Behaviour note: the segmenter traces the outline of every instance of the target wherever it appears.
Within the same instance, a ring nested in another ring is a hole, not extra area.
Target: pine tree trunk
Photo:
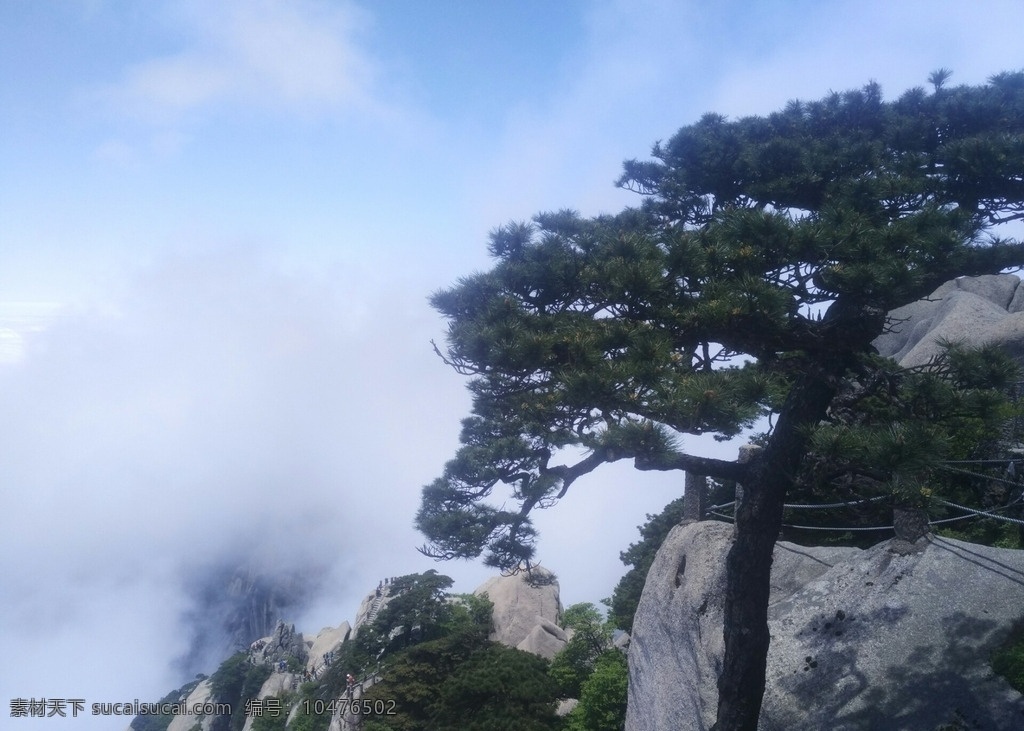
[[[765,684],[766,661],[769,644],[767,613],[773,550],[781,525],[782,506],[785,492],[776,485],[767,486],[763,480],[745,486],[743,504],[737,506],[735,539],[727,558],[726,590],[724,618],[725,655],[722,673],[719,679],[719,704],[715,731],[756,731]]]
[[[833,363],[833,368],[812,370],[803,376],[792,390],[780,414],[779,421],[766,449],[752,461],[741,499],[736,508],[735,539],[727,558],[726,591],[724,613],[725,657],[719,683],[718,716],[712,731],[756,731],[765,687],[767,654],[770,640],[767,619],[773,550],[781,528],[784,500],[806,450],[807,428],[821,419],[833,397],[842,369]]]

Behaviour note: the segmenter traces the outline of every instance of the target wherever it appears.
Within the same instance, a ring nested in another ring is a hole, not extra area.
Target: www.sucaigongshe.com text
[[[10,700],[10,716],[15,718],[68,717],[73,718],[86,715],[102,716],[177,715],[210,716],[215,715],[231,715],[232,711],[230,704],[209,702],[177,702],[155,703],[136,700],[127,702],[97,703],[87,704],[85,699],[77,698],[51,698],[45,699],[27,698],[16,698]]]

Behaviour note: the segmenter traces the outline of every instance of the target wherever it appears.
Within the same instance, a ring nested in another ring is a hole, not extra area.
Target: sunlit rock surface
[[[891,357],[905,367],[922,365],[941,352],[940,344],[943,340],[973,345],[996,343],[1003,345],[1017,360],[1024,360],[1024,291],[1017,276],[1008,274],[960,278],[943,284],[928,297],[892,311],[887,332],[873,342],[882,356]]]
[[[1024,551],[993,548],[933,536],[911,544],[893,538],[867,550],[848,548],[807,548],[781,542],[776,547],[769,621],[772,640],[768,658],[767,683],[759,728],[763,731],[831,730],[932,731],[937,728],[1024,729],[1024,698],[990,670],[990,655],[1024,614]],[[733,529],[725,523],[699,522],[675,527],[662,546],[651,569],[635,619],[630,655],[628,731],[707,729],[713,724],[717,700],[717,677],[721,668],[725,560]]]
[[[529,572],[523,571],[510,576],[493,577],[477,588],[474,594],[481,595],[486,594],[493,604],[491,639],[511,647],[517,647],[536,631],[541,634],[550,634],[544,626],[557,625],[562,611],[558,583],[553,574],[542,567],[536,567]],[[539,639],[539,634],[534,634],[534,639]]]

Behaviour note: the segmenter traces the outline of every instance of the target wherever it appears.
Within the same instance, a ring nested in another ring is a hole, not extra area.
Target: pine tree
[[[642,207],[587,220],[571,212],[539,214],[533,222],[502,226],[490,236],[494,267],[433,295],[432,303],[450,322],[444,360],[470,379],[474,413],[463,422],[462,446],[437,480],[426,486],[416,524],[429,540],[423,552],[441,558],[484,556],[487,563],[511,569],[532,560],[536,537],[529,514],[559,501],[579,478],[608,462],[631,458],[638,469],[684,470],[744,484],[744,499],[737,508],[735,540],[727,558],[724,667],[719,682],[718,731],[757,728],[768,644],[767,609],[772,549],[781,529],[784,499],[803,468],[813,433],[846,381],[871,378],[874,340],[886,326],[886,312],[920,298],[955,276],[994,273],[1024,263],[1024,244],[990,235],[999,224],[1024,218],[1024,73],[1001,73],[982,86],[947,87],[945,72],[932,77],[933,93],[916,88],[887,103],[875,84],[808,103],[794,101],[775,114],[732,121],[711,113],[653,149],[653,161],[628,161],[619,184],[643,195]],[[679,447],[679,435],[712,433],[725,440],[742,433],[769,412],[775,425],[761,453],[745,464],[687,453]],[[499,483],[510,490],[507,496],[489,499]]]

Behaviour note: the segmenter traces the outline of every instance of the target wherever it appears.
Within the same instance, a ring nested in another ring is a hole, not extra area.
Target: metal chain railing
[[[1015,459],[954,460],[941,462],[940,468],[950,472],[984,480],[1012,486],[1016,488],[1022,488],[1022,482],[1017,479],[1017,462],[1024,468],[1024,457]],[[968,514],[959,516],[929,521],[927,525],[938,525],[976,518],[987,518],[1024,526],[1024,520],[1003,516],[996,513],[1024,502],[1024,490],[1014,500],[1005,505],[987,510],[979,510],[960,505],[935,497],[930,498],[937,504],[963,511]],[[851,507],[890,498],[887,494],[874,497],[850,501],[820,504],[783,504],[785,510],[819,510]],[[871,531],[894,530],[894,525],[865,527],[859,526],[834,527],[830,526],[813,526],[784,523],[783,527],[802,530],[821,531]],[[717,517],[729,521],[734,521],[734,516],[720,511],[734,507],[737,500],[735,500],[705,508],[704,515]],[[990,475],[953,465],[1006,465],[1005,477]]]
[[[991,512],[981,511],[947,501],[937,498],[931,498],[940,504],[967,512],[972,514],[976,517],[984,517],[1020,525],[1024,525],[1024,520],[1004,516],[996,515]],[[1013,503],[992,510],[1001,510],[1013,506],[1017,501]]]
[[[977,472],[949,466],[950,463],[944,463],[939,467],[946,471],[966,475],[980,479],[1011,485],[1019,488],[1022,484],[1018,481],[1001,477],[992,476]]]
[[[1019,498],[1008,504],[985,511],[979,510],[947,501],[933,496],[931,500],[943,506],[963,511],[970,514],[951,518],[929,521],[927,525],[938,525],[972,518],[983,517],[1024,526],[1024,520],[1009,517],[995,514],[995,511],[1004,510],[1014,506],[1021,502]],[[858,526],[835,527],[827,526],[812,526],[784,523],[783,527],[802,530],[833,531],[877,531],[894,529],[894,525],[864,527]],[[886,498],[889,496],[876,496],[876,497],[853,502],[812,505],[803,505],[785,504],[783,508],[792,509],[830,509],[871,502]],[[736,518],[732,515],[719,512],[719,509],[735,506],[735,501],[714,506],[707,510],[707,514],[732,522]]]

